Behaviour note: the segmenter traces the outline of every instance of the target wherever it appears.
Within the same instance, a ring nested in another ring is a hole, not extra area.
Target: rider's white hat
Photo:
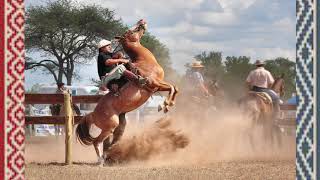
[[[97,48],[99,49],[103,47],[111,44],[111,41],[103,39],[104,40],[102,40],[98,43]]]

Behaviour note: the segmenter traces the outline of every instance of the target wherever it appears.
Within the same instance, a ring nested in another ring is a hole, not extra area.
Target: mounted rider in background
[[[208,90],[204,82],[204,79],[202,73],[204,67],[201,63],[200,61],[194,61],[190,66],[191,68],[189,72],[188,71],[187,76],[190,82],[191,83],[189,84],[193,86],[190,86],[189,85],[192,97],[193,96],[195,96],[200,98],[205,96],[209,96],[211,95]]]
[[[264,68],[265,64],[265,63],[259,60],[255,61],[256,69],[251,71],[248,76],[246,80],[246,83],[248,87],[251,91],[260,92],[264,92],[268,94],[271,97],[273,105],[274,117],[277,118],[279,117],[280,109],[280,98],[277,94],[277,93],[270,89],[274,82],[274,79],[270,72]]]

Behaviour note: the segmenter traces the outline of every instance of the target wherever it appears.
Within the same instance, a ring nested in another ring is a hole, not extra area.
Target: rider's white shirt
[[[201,73],[196,71],[197,72],[193,72],[192,75],[192,76],[194,83],[198,84],[197,85],[204,82],[203,75],[202,77]]]
[[[264,88],[268,88],[268,85],[274,83],[274,79],[269,71],[265,70],[264,67],[259,67],[257,68],[249,73],[249,74],[246,81],[252,85],[253,86],[261,87]]]

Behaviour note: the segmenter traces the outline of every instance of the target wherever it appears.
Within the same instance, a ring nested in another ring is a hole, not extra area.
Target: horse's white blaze
[[[89,131],[90,136],[94,138],[98,137],[101,133],[102,130],[93,123],[94,124],[91,124]]]

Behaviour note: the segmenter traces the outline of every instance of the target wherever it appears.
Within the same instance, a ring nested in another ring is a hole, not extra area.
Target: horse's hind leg
[[[97,138],[96,137],[93,143],[95,149],[97,154],[98,159],[98,163],[101,165],[103,165],[104,161],[103,152],[102,146],[103,148],[103,141],[105,140],[112,135],[115,129],[119,124],[119,119],[117,115],[113,115],[110,119],[106,119],[102,125],[105,127]]]
[[[95,140],[93,144],[97,155],[98,160],[98,164],[101,165],[103,165],[104,161],[103,152],[103,141],[112,135],[113,131],[113,130],[111,131],[105,131],[101,132],[101,133]]]
[[[126,126],[126,122],[125,113],[123,113],[119,115],[119,124],[115,129],[113,134],[113,138],[111,140],[111,136],[104,140],[103,145],[103,154],[106,158],[106,154],[110,147],[114,144],[118,142],[121,138],[124,132]]]

